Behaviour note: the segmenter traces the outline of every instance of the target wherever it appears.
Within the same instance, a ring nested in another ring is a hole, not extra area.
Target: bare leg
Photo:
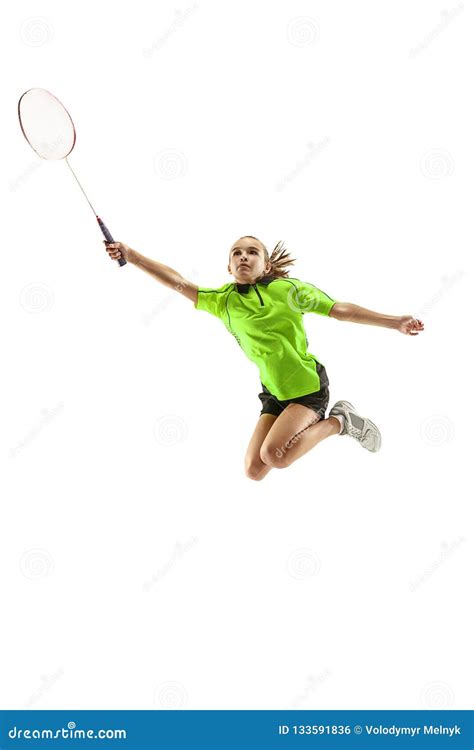
[[[270,467],[277,468],[286,468],[296,460],[305,454],[318,443],[330,436],[338,434],[340,429],[340,423],[334,416],[320,421],[317,414],[309,408],[300,404],[291,403],[284,410],[270,429],[262,445],[260,452],[260,457],[263,463]]]
[[[270,470],[272,466],[268,466],[260,459],[260,452],[262,444],[272,426],[277,419],[276,415],[266,414],[262,414],[258,421],[246,452],[245,461],[245,468],[246,476],[257,481],[263,479]]]

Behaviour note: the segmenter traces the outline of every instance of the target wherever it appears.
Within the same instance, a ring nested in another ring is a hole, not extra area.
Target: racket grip
[[[107,242],[115,242],[110,232],[102,220],[102,219],[97,216],[97,220],[100,228]],[[128,263],[123,257],[118,260],[119,266],[123,266]]]

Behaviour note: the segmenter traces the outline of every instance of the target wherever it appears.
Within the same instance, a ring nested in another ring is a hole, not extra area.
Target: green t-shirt
[[[311,284],[294,278],[277,278],[270,275],[261,278],[254,284],[228,283],[217,289],[198,287],[198,299],[195,305],[196,309],[203,310],[219,318],[234,337],[249,359],[255,363],[259,369],[261,382],[279,400],[287,400],[320,390],[320,383],[316,368],[316,357],[307,351],[308,342],[303,323],[303,316],[307,311],[327,316],[336,301]]]

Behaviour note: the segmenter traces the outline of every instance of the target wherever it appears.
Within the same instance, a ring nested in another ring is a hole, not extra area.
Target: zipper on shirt
[[[253,286],[258,296],[260,301],[260,305],[263,306],[264,306],[264,303],[262,298],[259,292],[256,284],[251,285]]]

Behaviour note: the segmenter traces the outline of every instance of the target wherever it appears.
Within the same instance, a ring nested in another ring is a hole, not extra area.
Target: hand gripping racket
[[[18,114],[22,132],[29,144],[40,157],[47,160],[65,160],[95,216],[101,230],[107,242],[114,242],[112,235],[102,220],[96,212],[70,164],[67,158],[73,149],[76,141],[76,133],[73,121],[68,112],[57,98],[45,89],[39,88],[32,88],[24,93],[21,97],[18,104]],[[121,267],[128,262],[123,258],[119,258],[118,263]]]

